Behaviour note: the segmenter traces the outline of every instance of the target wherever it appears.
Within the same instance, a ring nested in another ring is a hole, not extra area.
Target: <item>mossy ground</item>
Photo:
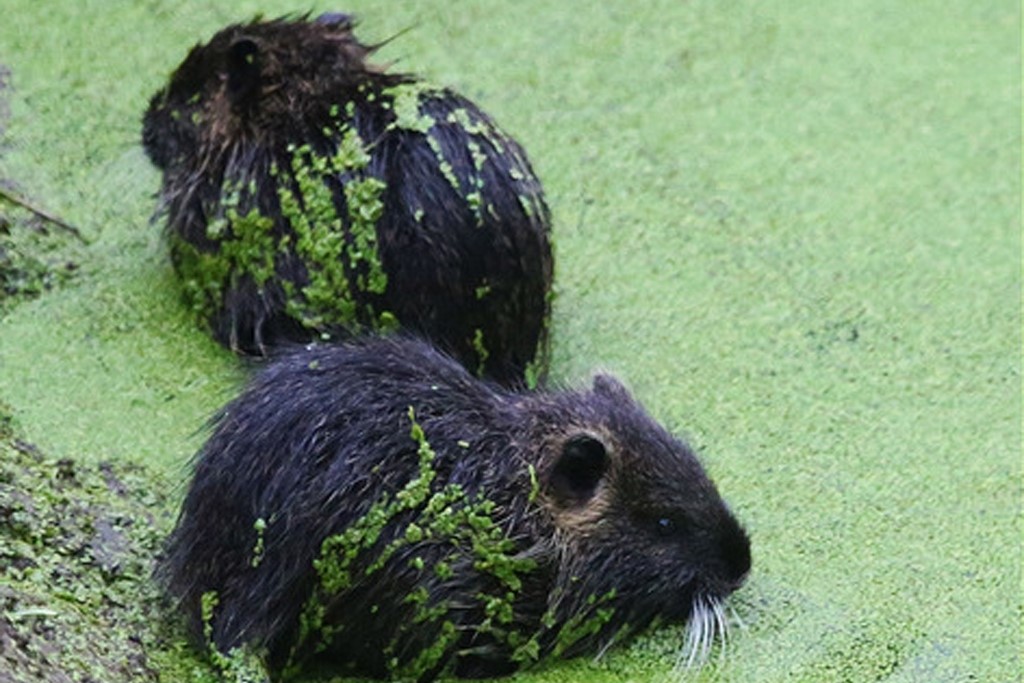
[[[190,679],[212,681],[205,663],[186,647],[181,623],[168,608],[151,576],[152,562],[173,520],[173,505],[163,476],[138,463],[108,461],[93,463],[48,456],[19,437],[5,406],[0,405],[0,672],[2,681],[104,681],[110,683]]]
[[[0,315],[11,310],[20,302],[37,297],[65,283],[72,278],[77,269],[82,245],[76,240],[74,233],[37,215],[19,203],[21,199],[12,193],[7,199],[0,193]]]
[[[565,4],[479,0],[452,6],[430,0],[372,3],[361,0],[340,8],[363,17],[362,37],[373,42],[413,26],[381,54],[475,99],[524,144],[548,192],[554,218],[558,264],[553,336],[553,378],[578,378],[597,365],[622,373],[655,413],[690,436],[753,536],[754,575],[733,602],[747,628],[734,630],[726,659],[690,680],[773,681],[1021,681],[1020,8],[1008,2],[800,3],[789,0]],[[147,100],[189,47],[229,21],[298,9],[287,2],[116,2],[44,3],[10,0],[0,23],[0,60],[11,72],[0,176],[83,231],[90,243],[72,280],[4,313],[0,323],[0,393],[21,425],[20,435],[52,458],[74,458],[85,468],[111,458],[142,463],[178,488],[204,419],[234,391],[245,370],[196,328],[171,274],[158,227],[149,223],[158,181],[138,145],[139,119]],[[518,678],[522,681],[647,681],[669,674],[683,637],[668,628],[601,659],[549,666]]]

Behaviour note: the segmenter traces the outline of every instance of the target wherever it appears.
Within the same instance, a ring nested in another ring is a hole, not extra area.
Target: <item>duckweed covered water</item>
[[[655,413],[700,446],[711,473],[753,535],[754,572],[732,603],[746,627],[733,629],[726,656],[686,680],[773,681],[1021,681],[1020,9],[1011,3],[676,2],[569,4],[472,0],[455,12],[441,2],[350,3],[368,43],[412,27],[379,55],[472,97],[525,146],[548,192],[558,251],[552,374],[555,380],[580,378],[599,365],[622,374]],[[155,520],[171,516],[204,420],[235,391],[246,370],[198,329],[170,268],[159,226],[150,222],[158,180],[138,146],[139,119],[151,94],[192,45],[231,21],[295,9],[279,2],[197,3],[83,2],[58,6],[11,0],[0,23],[0,62],[9,68],[9,115],[0,144],[0,177],[81,229],[87,240],[75,276],[0,312],[0,395],[19,424],[17,438],[38,448],[47,464],[27,464],[8,440],[2,462],[42,487],[64,458],[91,477],[105,461],[143,466],[170,494],[142,501]],[[21,579],[2,574],[4,637],[30,623],[75,633],[105,633],[95,614],[67,610],[65,592],[82,591],[83,604],[101,604],[100,569],[80,573],[57,552],[43,562],[70,569],[66,581],[24,589]],[[672,677],[684,634],[669,626],[600,658],[540,667],[517,681],[649,681]],[[145,663],[122,680],[146,680],[159,665],[166,681],[198,664],[182,640],[162,641],[167,656],[136,659],[158,637],[151,633],[115,657]],[[139,566],[164,528],[155,522],[130,561]],[[135,580],[127,591],[139,604],[154,599],[150,585]],[[31,667],[43,661],[38,649],[13,650]]]

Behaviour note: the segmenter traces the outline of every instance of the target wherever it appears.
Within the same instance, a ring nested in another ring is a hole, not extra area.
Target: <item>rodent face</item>
[[[143,145],[152,162],[163,171],[195,154],[200,145],[219,149],[247,128],[255,127],[267,132],[301,118],[305,112],[294,109],[297,102],[316,102],[319,93],[331,93],[352,83],[351,75],[373,70],[362,61],[374,49],[359,43],[352,33],[353,23],[351,16],[335,13],[323,15],[313,22],[284,20],[258,21],[230,26],[217,33],[208,43],[195,45],[171,77],[167,86],[153,96],[143,120]]]
[[[200,129],[204,122],[209,103],[217,97],[226,79],[226,63],[220,51],[215,49],[215,40],[209,46],[195,46],[172,76],[168,85],[154,95],[144,116],[142,141],[145,151],[153,163],[162,170],[167,170],[191,155],[195,155],[200,142]]]
[[[543,489],[560,543],[567,547],[551,599],[565,615],[603,606],[614,610],[597,639],[609,638],[622,626],[637,630],[657,618],[675,621],[687,619],[697,602],[715,605],[740,586],[750,568],[749,539],[722,499],[691,450],[652,421],[613,378],[599,376],[586,399],[585,426],[573,426],[561,432],[549,447],[551,460],[541,476]]]

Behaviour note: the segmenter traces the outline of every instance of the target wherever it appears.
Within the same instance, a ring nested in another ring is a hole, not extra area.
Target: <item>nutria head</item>
[[[164,171],[184,155],[213,155],[230,150],[232,145],[252,135],[252,145],[264,144],[267,138],[313,118],[326,119],[326,106],[338,100],[338,94],[356,88],[368,73],[383,73],[381,69],[365,62],[376,47],[361,44],[353,34],[354,23],[348,15],[322,15],[316,22],[282,19],[235,24],[218,32],[208,43],[195,45],[172,75],[167,85],[152,97],[143,121],[143,146],[152,162]],[[301,138],[301,131],[292,131],[286,138]]]
[[[541,438],[544,444],[539,464],[542,506],[550,513],[559,554],[559,570],[551,589],[549,609],[565,621],[575,615],[605,611],[608,621],[589,638],[574,643],[566,652],[575,654],[603,646],[625,631],[636,631],[656,620],[683,621],[694,615],[702,621],[707,611],[718,613],[722,601],[743,583],[751,563],[748,537],[720,496],[692,450],[653,421],[619,381],[608,375],[597,375],[590,391],[573,397],[573,404],[541,409],[542,420],[555,429]]]

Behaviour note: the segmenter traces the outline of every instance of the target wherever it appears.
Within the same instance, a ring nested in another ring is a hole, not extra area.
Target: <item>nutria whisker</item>
[[[712,604],[716,625],[716,629],[720,639],[719,654],[719,665],[726,657],[728,646],[728,626],[725,616],[725,612],[722,601],[718,600],[714,600]]]
[[[735,627],[741,630],[746,630],[747,627],[740,614],[736,608],[730,604],[727,605],[728,611],[728,616],[730,621],[735,624]]]
[[[593,659],[594,663],[602,659],[607,652],[615,643],[621,631],[619,631],[610,635],[605,642],[601,644]]]
[[[693,598],[692,610],[687,627],[686,638],[684,646],[677,664],[677,668],[688,669],[703,665],[707,662],[710,646],[715,633],[714,608],[712,600],[703,594],[699,594]]]

